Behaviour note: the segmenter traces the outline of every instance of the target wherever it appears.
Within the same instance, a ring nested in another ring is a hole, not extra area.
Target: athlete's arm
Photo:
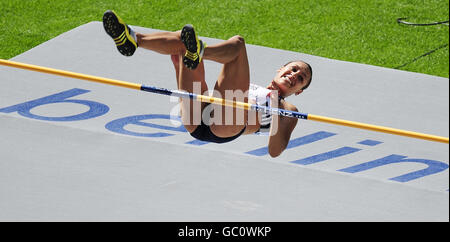
[[[291,134],[293,131],[298,121],[298,118],[292,118],[284,116],[274,115],[272,117],[272,123],[270,131],[268,150],[271,157],[276,157],[280,155],[286,148],[289,142]],[[283,109],[298,112],[297,108],[295,106],[284,101],[280,101],[280,108]]]

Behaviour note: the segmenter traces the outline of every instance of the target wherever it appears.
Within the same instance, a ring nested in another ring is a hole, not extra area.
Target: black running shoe
[[[183,27],[183,28],[181,32],[181,39],[184,44],[186,48],[186,52],[184,57],[183,58],[183,62],[186,67],[190,69],[195,69],[202,60],[203,55],[206,45],[200,40],[198,38],[196,34],[193,26],[189,24],[188,24]]]
[[[131,28],[127,25],[125,23],[114,11],[109,10],[104,13],[103,18],[103,25],[106,32],[115,42],[117,48],[122,55],[127,56],[132,56],[134,53],[138,46],[136,41],[130,32],[132,32]]]

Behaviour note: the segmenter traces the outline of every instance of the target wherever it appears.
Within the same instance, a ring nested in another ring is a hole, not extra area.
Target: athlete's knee
[[[239,35],[236,35],[231,38],[232,39],[236,41],[240,44],[244,44],[245,42],[245,41],[244,37],[243,37]]]
[[[241,49],[243,48],[241,47],[245,47],[245,41],[243,37],[239,35],[236,35],[231,38],[230,39],[230,40],[236,48],[240,50]]]

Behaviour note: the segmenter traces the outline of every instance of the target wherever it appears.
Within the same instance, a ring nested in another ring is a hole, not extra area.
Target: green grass
[[[449,2],[445,0],[288,0],[213,0],[209,1],[191,0],[176,1],[162,0],[130,1],[56,0],[0,0],[0,58],[8,59],[73,28],[91,21],[101,21],[103,12],[108,9],[114,9],[128,24],[157,29],[175,31],[187,23],[193,24],[201,36],[225,39],[237,34],[243,36],[248,44],[253,44],[288,50],[336,59],[393,68],[404,64],[442,45],[448,46],[415,61],[400,69],[445,77],[449,77],[449,27],[445,25],[425,27],[414,27],[396,24],[396,19],[400,17],[409,17],[408,22],[428,22],[449,20]]]

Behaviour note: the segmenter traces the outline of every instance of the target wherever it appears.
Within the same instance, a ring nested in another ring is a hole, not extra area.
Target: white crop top
[[[270,107],[270,98],[271,92],[272,90],[250,83],[249,90],[249,94],[248,96],[249,100],[253,100],[257,105],[263,106]],[[272,116],[269,112],[269,114],[263,113],[260,122],[260,129],[256,132],[254,133],[269,133],[272,120]]]

